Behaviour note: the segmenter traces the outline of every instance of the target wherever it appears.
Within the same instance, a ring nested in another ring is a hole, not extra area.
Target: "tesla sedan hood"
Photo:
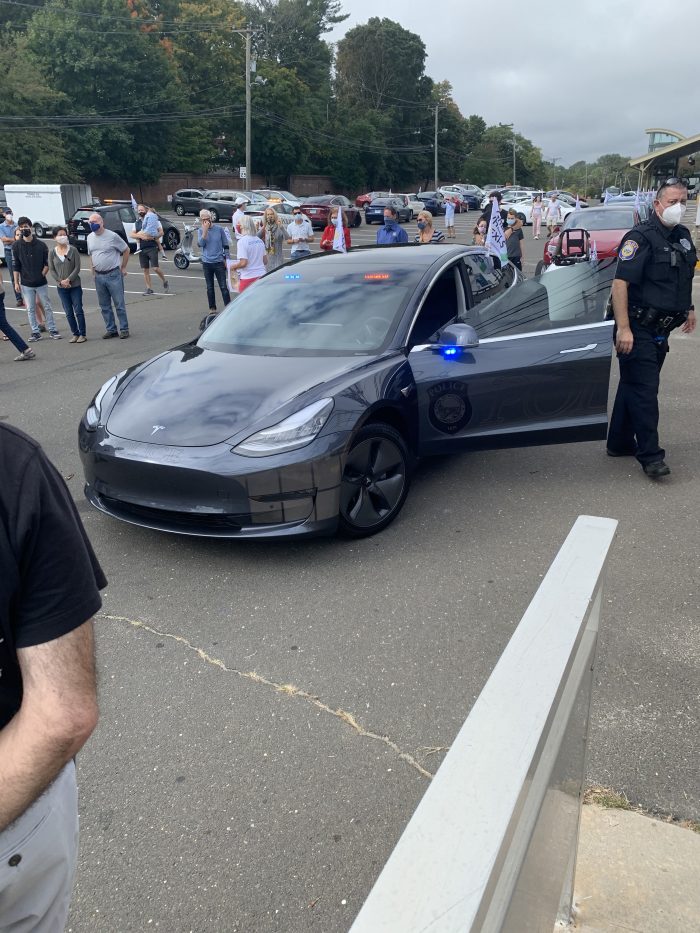
[[[107,429],[111,435],[133,440],[172,446],[207,446],[220,443],[269,415],[317,384],[326,382],[367,362],[354,357],[297,357],[241,355],[189,346],[170,351],[156,358],[140,370],[122,391],[108,416]]]

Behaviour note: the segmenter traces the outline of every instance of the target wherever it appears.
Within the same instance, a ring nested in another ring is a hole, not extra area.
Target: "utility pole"
[[[513,144],[513,184],[515,187],[517,183],[516,180],[516,138],[513,130],[512,146]]]
[[[251,140],[252,136],[251,123],[251,112],[252,108],[251,91],[251,41],[253,30],[249,25],[244,28],[232,29],[233,34],[243,35],[245,39],[245,104],[246,108],[245,117],[245,164],[246,184],[250,187],[252,170],[251,157]]]
[[[245,68],[246,72],[245,89],[245,101],[246,105],[245,126],[245,155],[246,189],[252,186],[251,141],[252,132],[251,127],[251,112],[252,108],[251,89],[251,73],[250,69],[251,61],[251,30],[248,26],[245,31]]]
[[[436,192],[439,184],[438,177],[438,120],[439,104],[435,104],[435,111],[434,134],[434,173],[435,190]]]

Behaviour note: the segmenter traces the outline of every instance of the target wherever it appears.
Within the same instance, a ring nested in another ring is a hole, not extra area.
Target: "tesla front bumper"
[[[269,457],[247,457],[232,453],[229,443],[203,447],[170,447],[105,436],[105,431],[90,432],[81,424],[79,435],[81,456],[85,475],[85,495],[94,507],[124,522],[166,532],[210,537],[251,538],[332,534],[337,526],[342,455],[347,437],[344,433],[321,437],[301,449]]]

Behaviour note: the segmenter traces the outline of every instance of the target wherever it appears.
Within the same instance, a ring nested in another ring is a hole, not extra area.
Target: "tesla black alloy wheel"
[[[339,526],[344,535],[358,538],[373,535],[388,526],[398,514],[404,504],[410,484],[410,456],[403,438],[395,429],[383,424],[369,424],[359,431],[348,454],[341,482]]]

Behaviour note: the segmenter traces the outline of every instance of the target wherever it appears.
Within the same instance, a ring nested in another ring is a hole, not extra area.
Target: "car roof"
[[[457,245],[408,243],[394,246],[380,246],[372,245],[356,247],[346,254],[327,254],[317,253],[300,262],[330,262],[338,265],[339,269],[344,269],[349,265],[364,266],[373,270],[384,267],[388,268],[394,265],[405,265],[431,267],[438,259],[453,258],[468,254],[485,255],[484,247]]]

